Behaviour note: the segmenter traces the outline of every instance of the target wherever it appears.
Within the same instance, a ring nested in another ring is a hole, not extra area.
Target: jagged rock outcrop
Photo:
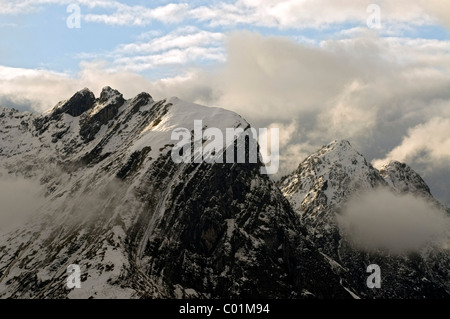
[[[335,212],[356,191],[367,190],[387,184],[377,170],[370,165],[362,155],[352,148],[348,141],[335,141],[325,146],[305,159],[292,174],[284,177],[279,181],[279,185],[284,195],[289,201],[294,209],[299,215],[301,220],[308,227],[311,238],[333,258],[337,258],[337,252],[334,247],[338,246],[340,238],[338,227],[329,227],[335,224]],[[331,240],[334,245],[329,245]]]
[[[60,114],[65,113],[75,117],[79,116],[88,110],[91,109],[95,102],[95,98],[94,93],[89,90],[90,89],[85,88],[77,93],[67,101],[63,102],[56,107],[55,108],[52,113],[51,118],[54,119]]]
[[[99,100],[98,98],[92,108],[91,112],[81,120],[80,127],[80,134],[85,142],[93,140],[100,129],[102,125],[106,125],[117,116],[119,109],[124,103],[125,101],[122,94],[116,90],[114,90],[109,87],[105,87],[102,91]]]

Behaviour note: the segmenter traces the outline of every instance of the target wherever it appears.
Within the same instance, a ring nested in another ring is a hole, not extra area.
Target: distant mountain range
[[[405,163],[391,162],[378,171],[346,141],[336,141],[324,146],[304,160],[293,173],[275,182],[259,171],[263,163],[174,163],[170,155],[174,144],[170,135],[177,126],[193,130],[194,120],[202,120],[204,127],[227,128],[247,128],[251,125],[237,114],[223,109],[200,106],[173,98],[156,102],[147,92],[126,101],[120,92],[106,86],[97,99],[88,88],[80,91],[45,114],[22,113],[12,109],[0,108],[0,167],[4,172],[0,179],[15,178],[37,181],[41,188],[43,201],[28,220],[11,229],[0,229],[0,298],[450,298],[450,250],[431,243],[421,250],[396,254],[382,250],[367,250],[355,244],[345,233],[339,222],[347,204],[356,196],[382,188],[396,194],[410,194],[424,201],[448,217],[450,212],[434,198],[424,180]],[[67,266],[78,264],[81,270],[81,288],[67,289]],[[381,288],[369,288],[367,266],[377,263],[381,270]]]

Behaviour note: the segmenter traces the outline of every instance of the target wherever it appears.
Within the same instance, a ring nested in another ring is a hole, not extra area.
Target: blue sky
[[[310,16],[316,14],[318,18],[300,23],[289,17],[289,12],[273,16],[266,12],[260,12],[266,2],[274,8],[276,1],[261,1],[259,6],[252,1],[208,1],[190,1],[180,2],[160,1],[131,1],[123,2],[124,8],[118,10],[113,4],[117,1],[92,1],[90,6],[87,1],[3,1],[11,7],[7,13],[1,14],[0,33],[1,37],[0,50],[0,62],[6,66],[24,68],[38,68],[73,74],[79,71],[81,60],[106,60],[111,68],[130,68],[153,79],[168,76],[173,76],[183,71],[183,67],[191,65],[204,65],[223,62],[225,58],[224,39],[217,42],[209,43],[207,38],[194,44],[205,51],[192,54],[175,62],[143,67],[139,72],[139,65],[135,68],[116,62],[119,56],[133,57],[141,55],[130,52],[116,52],[121,45],[136,43],[143,43],[172,34],[180,34],[180,29],[192,28],[178,36],[194,35],[202,31],[225,34],[238,30],[248,30],[265,35],[289,37],[296,41],[319,45],[321,41],[335,37],[342,37],[341,32],[357,28],[365,28],[368,15],[365,3],[359,5],[360,17],[349,10],[348,17],[322,18],[320,12],[311,12]],[[446,28],[430,21],[415,23],[413,19],[409,21],[396,21],[394,17],[389,16],[379,33],[383,36],[395,35],[400,37],[448,40],[449,36]],[[120,21],[120,15],[139,6],[148,10],[157,10],[171,5],[182,8],[171,10],[165,15],[154,18],[136,16],[124,22],[108,22],[116,15]],[[81,28],[70,29],[65,22],[71,14],[66,11],[70,4],[78,4],[81,12]],[[239,18],[229,17],[219,22],[215,15],[220,16],[221,8],[227,8],[224,14],[232,14]],[[175,43],[173,47],[152,52],[146,52],[147,56],[153,54],[163,55],[172,49],[179,48]],[[191,12],[205,7],[210,10],[211,18],[204,17],[200,14]],[[22,8],[15,10],[15,3],[25,3]],[[294,9],[297,1],[287,1]],[[260,20],[250,16],[260,14]],[[207,49],[217,48],[208,54]],[[287,16],[283,22],[283,14]],[[342,5],[342,11],[347,9]],[[382,10],[381,15],[386,15]]]
[[[282,137],[281,154],[281,173],[288,173],[308,154],[334,139],[347,139],[377,166],[394,159],[408,163],[426,178],[435,194],[445,202],[450,203],[450,37],[450,18],[449,1],[435,0],[278,0],[188,1],[54,0],[0,0],[0,105],[38,112],[47,110],[79,89],[89,87],[97,96],[103,86],[110,85],[130,98],[144,90],[158,99],[175,95],[186,100],[206,105],[223,107],[239,113],[256,127],[278,126]],[[68,6],[76,4],[80,9],[81,27],[72,29],[67,27]],[[380,12],[373,11],[374,3]],[[370,24],[378,19],[379,25]]]

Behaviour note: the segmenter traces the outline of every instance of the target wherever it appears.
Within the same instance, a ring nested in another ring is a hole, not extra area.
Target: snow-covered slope
[[[203,107],[174,98],[155,102],[149,94],[143,93],[126,101],[118,91],[105,87],[98,99],[86,88],[41,116],[4,109],[0,110],[0,165],[8,178],[26,179],[40,186],[42,206],[33,207],[32,218],[15,229],[0,231],[0,298],[99,298],[268,297],[278,298],[297,297],[350,297],[324,257],[304,236],[305,232],[287,201],[273,182],[259,171],[261,163],[241,164],[174,163],[170,155],[174,143],[171,139],[172,130],[181,127],[193,131],[195,120],[202,120],[203,127],[230,128],[250,126],[240,115],[222,109]],[[81,266],[81,289],[66,289],[67,268],[71,263]]]

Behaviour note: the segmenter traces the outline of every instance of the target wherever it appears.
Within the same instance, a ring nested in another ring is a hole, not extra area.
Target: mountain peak
[[[418,173],[414,171],[411,167],[404,163],[401,163],[397,161],[392,161],[380,168],[380,174],[393,189],[399,192],[407,192],[415,194],[420,194],[428,196],[432,196],[430,190],[428,186]]]
[[[343,154],[347,153],[348,155],[358,153],[352,146],[349,141],[345,140],[335,140],[330,143],[323,146],[316,152],[321,154],[330,153],[336,153]]]
[[[97,114],[102,112],[104,113],[108,113],[107,119],[104,119],[103,122],[106,122],[113,118],[118,112],[118,108],[124,104],[125,100],[120,92],[108,86],[103,88],[99,99],[97,99],[90,113],[91,118]]]
[[[340,148],[345,148],[352,147],[350,142],[348,140],[342,139],[344,140],[335,140],[326,145],[327,147]]]
[[[336,163],[339,163],[340,168],[342,166],[351,168],[362,167],[371,167],[363,155],[353,148],[349,141],[345,140],[335,140],[330,143],[323,146],[304,160],[298,167],[296,172],[298,173],[304,170],[307,165],[312,169],[318,168],[317,173],[325,170]],[[317,163],[319,166],[315,167]]]
[[[94,93],[87,88],[84,88],[73,95],[69,100],[65,102],[61,102],[53,109],[52,114],[53,118],[62,113],[68,114],[74,117],[79,116],[89,109],[91,109],[95,102],[96,101]]]
[[[116,90],[111,88],[110,86],[107,86],[103,88],[101,94],[100,93],[99,103],[105,104],[103,103],[105,103],[109,100],[114,97],[122,97],[123,99],[123,95],[120,92]]]
[[[153,98],[152,97],[149,93],[145,92],[141,92],[135,97],[131,100],[130,105],[131,108],[133,113],[137,112],[141,107],[154,102]]]
[[[375,168],[357,151],[352,147],[349,141],[345,140],[336,140],[323,146],[317,151],[305,159],[299,166],[296,171],[282,179],[279,184],[283,193],[291,202],[296,210],[305,212],[305,207],[312,207],[311,202],[319,201],[323,205],[338,205],[344,201],[353,191],[360,189],[370,189],[378,185],[385,185],[386,183]]]

